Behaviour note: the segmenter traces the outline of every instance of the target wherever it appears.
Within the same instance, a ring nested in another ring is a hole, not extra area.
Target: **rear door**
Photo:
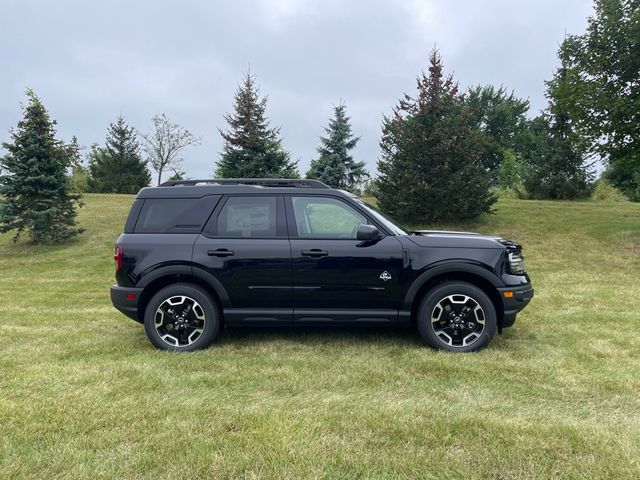
[[[197,198],[148,198],[135,200],[125,226],[125,231],[117,241],[124,249],[124,266],[116,273],[116,279],[119,285],[136,286],[145,275],[151,275],[164,267],[181,267],[188,272],[192,259],[193,246],[201,231],[221,197],[220,195],[209,195]]]
[[[231,195],[223,198],[207,225],[194,244],[193,258],[194,266],[199,266],[218,279],[228,294],[231,306],[224,311],[225,321],[232,323],[288,322],[292,320],[293,307],[292,290],[291,251],[286,228],[283,197],[276,195]]]
[[[356,240],[356,230],[359,224],[374,224],[373,220],[354,206],[339,197],[302,195],[286,196],[287,214],[291,243],[294,290],[294,322],[355,322],[390,323],[396,321],[401,296],[402,246],[396,236],[386,235],[376,242]]]

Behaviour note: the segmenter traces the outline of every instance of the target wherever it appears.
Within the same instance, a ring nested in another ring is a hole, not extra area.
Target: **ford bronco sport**
[[[424,343],[431,347],[453,351],[473,351],[488,345],[495,333],[514,324],[516,314],[530,302],[534,291],[524,267],[521,245],[503,238],[469,233],[437,231],[406,231],[382,213],[354,195],[331,188],[316,180],[252,179],[219,179],[166,182],[159,187],[145,188],[138,193],[115,248],[116,284],[111,287],[111,301],[119,311],[143,324],[150,342],[161,350],[187,351],[207,347],[214,341],[223,325],[415,324]]]

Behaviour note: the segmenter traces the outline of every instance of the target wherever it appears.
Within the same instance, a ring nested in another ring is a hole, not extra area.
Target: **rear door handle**
[[[311,249],[309,250],[302,250],[301,253],[303,256],[316,257],[321,257],[328,256],[328,252],[318,249]]]
[[[212,250],[208,250],[207,254],[210,256],[225,257],[234,255],[234,251],[224,248],[218,248],[220,249]]]

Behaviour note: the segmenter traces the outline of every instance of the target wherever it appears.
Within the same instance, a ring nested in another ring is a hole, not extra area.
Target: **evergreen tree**
[[[101,193],[119,193],[132,194],[137,193],[140,189],[149,185],[151,177],[147,167],[147,162],[142,159],[136,131],[133,127],[128,126],[124,118],[120,115],[114,123],[110,123],[106,138],[105,147],[94,146],[90,153],[88,185],[91,191]]]
[[[76,136],[73,136],[70,144],[66,146],[65,150],[66,150],[69,156],[70,166],[69,182],[71,191],[79,193],[84,193],[88,191],[88,169],[83,163],[81,156],[81,149]]]
[[[76,226],[76,205],[80,199],[80,195],[72,193],[67,173],[78,153],[77,143],[66,145],[55,138],[55,121],[51,120],[43,104],[33,91],[27,90],[28,103],[23,108],[24,117],[11,133],[12,143],[2,143],[3,148],[8,152],[0,161],[0,232],[15,231],[14,241],[27,229],[33,243],[60,243],[79,234],[84,230]]]
[[[567,108],[570,85],[566,82],[567,68],[563,65],[556,73],[551,81],[547,82],[547,97],[549,101],[549,109],[531,122],[529,135],[523,150],[524,165],[523,182],[527,197],[539,199],[570,199],[585,198],[591,195],[593,175],[585,164],[585,147],[574,130]]]
[[[594,13],[588,20],[587,30],[583,35],[569,35],[561,45],[560,57],[567,70],[567,101],[568,112],[575,124],[576,130],[588,143],[590,153],[600,157],[607,162],[606,178],[615,186],[624,192],[631,200],[640,202],[640,0],[594,0]]]
[[[67,153],[71,170],[73,172],[74,169],[82,167],[81,150],[82,148],[79,144],[77,137],[73,135],[70,143],[64,146],[64,151]]]
[[[357,145],[359,138],[353,135],[350,120],[346,113],[346,107],[343,103],[334,107],[334,117],[329,121],[329,126],[325,127],[326,137],[320,137],[321,144],[318,148],[319,158],[312,160],[309,170],[305,176],[309,179],[317,179],[334,188],[353,191],[364,181],[369,177],[364,161],[356,162],[349,152]]]
[[[446,221],[472,218],[489,211],[496,199],[490,192],[491,176],[482,163],[483,139],[474,119],[452,76],[444,77],[442,62],[438,51],[434,49],[430,56],[429,73],[419,76],[417,82],[417,98],[405,94],[394,109],[392,116],[383,118],[382,155],[378,163],[380,175],[377,183],[379,203],[382,209],[392,215],[412,223]]]
[[[260,98],[259,90],[255,83],[255,78],[248,73],[244,77],[244,83],[238,87],[234,97],[234,112],[225,116],[230,129],[226,131],[218,130],[225,141],[221,156],[217,164],[215,175],[220,178],[298,178],[297,162],[291,161],[289,153],[283,150],[279,136],[279,128],[271,128],[265,114],[267,101],[267,97]]]

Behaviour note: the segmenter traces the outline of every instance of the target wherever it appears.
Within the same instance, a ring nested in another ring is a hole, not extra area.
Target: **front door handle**
[[[323,250],[317,249],[312,249],[308,250],[302,250],[301,253],[303,256],[316,257],[321,257],[328,256],[328,252]]]
[[[208,250],[207,254],[210,256],[225,257],[234,255],[234,251],[224,248],[218,248],[220,249],[212,250]]]

